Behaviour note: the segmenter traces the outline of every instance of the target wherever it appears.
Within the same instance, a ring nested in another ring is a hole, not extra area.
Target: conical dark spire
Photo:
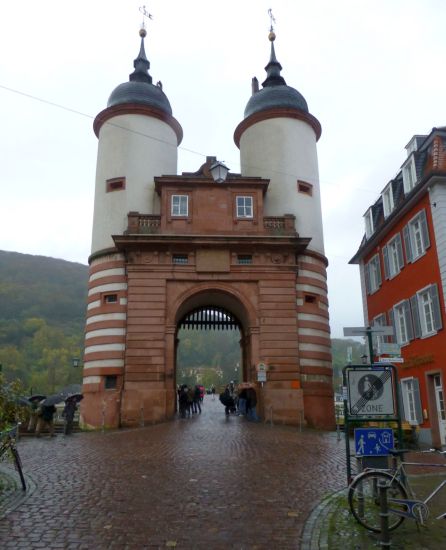
[[[286,85],[286,80],[279,74],[282,69],[281,64],[277,61],[275,51],[274,45],[274,41],[276,37],[275,33],[272,30],[269,34],[269,39],[271,42],[271,51],[270,58],[269,62],[265,68],[267,74],[267,78],[262,84],[263,87],[277,86],[282,85]]]
[[[148,72],[150,68],[150,63],[146,56],[144,45],[144,39],[146,35],[146,30],[143,28],[141,28],[139,33],[141,37],[141,45],[140,50],[138,56],[134,61],[134,65],[135,71],[129,75],[129,80],[132,81],[143,82],[147,83],[152,84],[152,78]]]

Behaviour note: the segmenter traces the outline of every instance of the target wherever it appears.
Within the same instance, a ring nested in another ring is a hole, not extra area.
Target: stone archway
[[[205,284],[193,285],[193,287],[185,290],[172,304],[168,309],[168,322],[166,334],[166,370],[169,374],[166,378],[170,383],[167,389],[166,416],[171,417],[175,414],[176,394],[175,378],[178,340],[178,332],[180,325],[190,312],[204,310],[221,310],[225,311],[236,320],[240,331],[241,363],[241,369],[244,381],[255,379],[255,366],[258,360],[259,351],[258,346],[258,320],[253,305],[248,298],[232,285],[218,283],[213,285]]]

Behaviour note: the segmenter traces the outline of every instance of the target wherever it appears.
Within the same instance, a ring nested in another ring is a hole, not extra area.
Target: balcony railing
[[[137,212],[130,212],[128,215],[128,228],[125,234],[156,234],[160,232],[161,220],[161,216],[157,215],[141,214]],[[290,214],[284,216],[264,217],[263,224],[264,232],[268,234],[281,235],[292,235],[296,234],[295,223],[295,216]],[[233,229],[236,233],[236,228]]]

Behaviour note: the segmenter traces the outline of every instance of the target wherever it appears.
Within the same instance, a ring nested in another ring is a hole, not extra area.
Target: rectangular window
[[[116,293],[112,293],[114,294],[104,294],[103,297],[103,303],[106,304],[116,304],[118,301],[118,297]]]
[[[407,262],[413,262],[422,256],[430,245],[429,233],[427,221],[426,211],[423,209],[415,216],[410,220],[408,224],[404,227],[403,232],[406,255]]]
[[[423,421],[418,378],[406,378],[401,380],[401,393],[404,411],[404,419],[412,425],[420,425]]]
[[[416,179],[415,160],[413,154],[403,167],[402,171],[403,175],[403,181],[404,191],[406,195],[415,187],[416,183]]]
[[[382,194],[383,205],[384,211],[384,217],[387,218],[393,210],[394,208],[394,203],[392,185],[390,182],[389,184],[385,189]]]
[[[366,213],[364,216],[366,238],[370,238],[372,235],[374,231],[373,222],[373,215],[371,207]]]
[[[379,327],[386,326],[386,315],[384,314],[380,314],[374,318],[372,323],[372,327]],[[385,342],[385,336],[381,335],[373,335],[374,344],[379,353],[380,348],[381,344]]]
[[[116,389],[117,387],[117,376],[115,375],[106,375],[105,378],[104,385],[105,389]]]
[[[249,265],[253,263],[252,259],[252,255],[238,255],[237,258],[237,263],[240,265]]]
[[[408,343],[414,336],[410,304],[409,300],[404,300],[393,307],[393,320],[397,342],[398,344],[403,345]]]
[[[188,264],[188,255],[176,254],[175,253],[172,257],[172,263],[175,264],[183,265]]]
[[[440,304],[437,285],[433,284],[417,292],[411,299],[412,312],[414,327],[415,337],[420,337],[422,338],[434,335],[442,328],[442,320]]]
[[[121,177],[119,178],[114,178],[106,180],[106,193],[115,191],[124,190],[125,188],[125,177]]]
[[[378,290],[380,286],[382,281],[381,276],[381,272],[379,256],[377,253],[365,266],[366,289],[368,294],[372,294]]]
[[[388,244],[383,247],[384,270],[385,278],[390,279],[396,276],[401,270],[404,266],[404,261],[402,243],[401,235],[398,233]]]
[[[188,216],[188,195],[172,195],[171,212],[172,216],[180,216],[184,217]]]
[[[236,196],[236,206],[237,218],[253,218],[253,198],[250,196]]]
[[[313,192],[313,188],[312,184],[309,183],[304,181],[298,180],[297,182],[298,192],[301,193],[308,194],[306,195],[312,196]]]

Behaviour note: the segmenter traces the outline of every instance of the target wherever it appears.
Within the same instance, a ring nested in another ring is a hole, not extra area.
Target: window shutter
[[[378,283],[378,287],[381,286],[382,282],[381,268],[381,264],[379,255],[376,255],[375,258],[377,275]]]
[[[390,275],[390,270],[388,254],[388,247],[384,246],[382,250],[383,256],[384,271],[384,275],[385,279],[389,279]]]
[[[370,281],[369,264],[365,264],[364,267],[365,284],[366,288],[366,293],[368,294],[372,293],[370,292],[371,284],[370,286]]]
[[[412,317],[413,322],[414,334],[415,338],[420,338],[421,336],[421,329],[419,312],[418,303],[418,297],[419,296],[415,295],[410,298]]]
[[[427,221],[426,212],[424,209],[420,212],[420,222],[423,239],[424,247],[425,249],[429,248],[430,244],[429,234]]]
[[[414,424],[419,425],[423,423],[423,418],[421,400],[420,396],[419,383],[418,378],[413,378],[414,403],[415,407],[415,421],[411,423]]]
[[[442,320],[440,303],[439,299],[438,288],[436,284],[433,284],[429,289],[430,296],[431,296],[433,311],[434,322],[434,326],[435,330],[440,330],[442,327]]]
[[[405,383],[401,381],[398,385],[398,396],[397,396],[400,415],[402,420],[406,421],[407,422],[408,420],[406,410],[408,410],[406,385]]]
[[[398,233],[396,240],[397,253],[398,257],[399,270],[401,270],[404,266],[404,259],[403,255],[402,242],[400,233]]]
[[[393,308],[388,311],[388,315],[390,323],[390,324],[393,328],[393,336],[389,336],[389,340],[388,340],[390,343],[395,342],[396,344],[397,340],[397,336],[395,324],[394,319],[394,313]]]
[[[412,255],[413,257],[412,251],[409,225],[406,225],[403,229],[403,235],[407,262],[411,262],[412,260]]]
[[[407,333],[408,339],[409,341],[414,339],[414,333],[412,320],[410,310],[410,305],[409,300],[405,300],[404,303],[404,315],[406,323],[407,329]]]

